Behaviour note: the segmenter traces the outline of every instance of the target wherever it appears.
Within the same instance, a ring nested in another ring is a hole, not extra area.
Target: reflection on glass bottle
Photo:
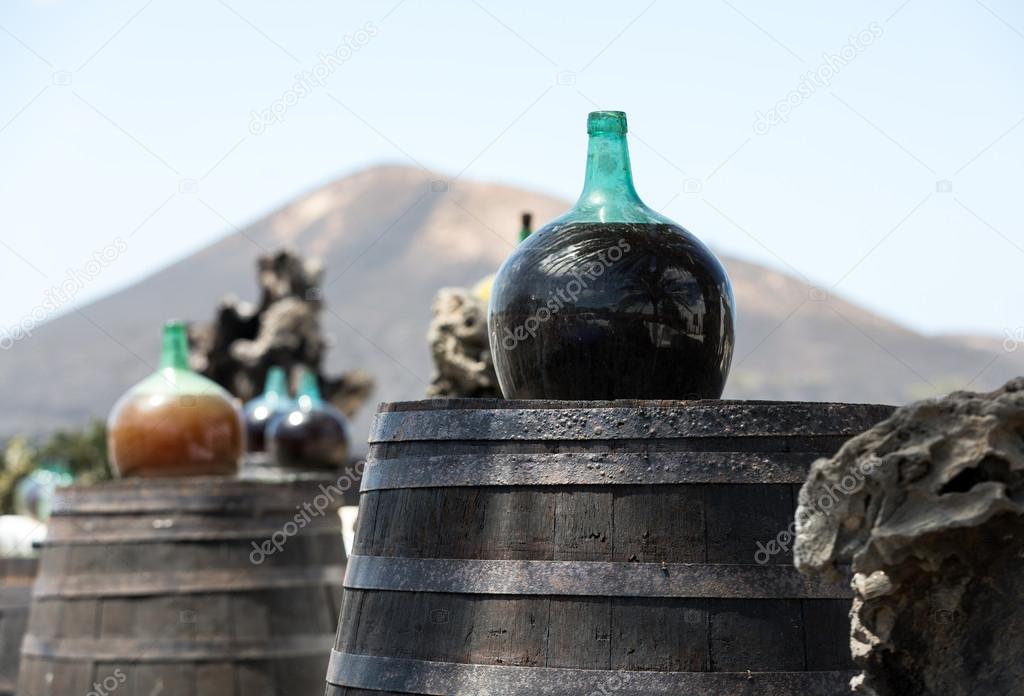
[[[306,369],[301,376],[293,409],[273,419],[266,432],[268,451],[272,463],[281,468],[297,470],[340,469],[347,463],[349,440],[347,423],[343,415],[332,405],[322,400],[315,373]]]
[[[186,328],[182,322],[169,322],[164,328],[160,370],[133,387],[120,398],[108,418],[108,449],[114,471],[121,476],[168,476],[231,475],[237,472],[244,444],[243,423],[230,394],[214,382],[192,371],[188,365],[188,349]]]
[[[573,209],[523,240],[498,271],[491,295],[489,317],[490,344],[501,389],[506,398],[543,399],[684,399],[720,397],[733,355],[734,303],[729,277],[711,251],[689,232],[644,205],[633,185],[626,138],[625,113],[603,111],[590,114],[587,166],[583,193]]]
[[[265,433],[269,423],[278,415],[291,411],[294,407],[294,401],[289,397],[287,376],[283,368],[275,366],[268,370],[263,393],[245,404],[244,413],[246,428],[247,451],[251,453],[263,453],[266,449]]]

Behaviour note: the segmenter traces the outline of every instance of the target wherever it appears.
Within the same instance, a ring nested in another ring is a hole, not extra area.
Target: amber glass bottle
[[[346,465],[349,449],[349,438],[347,422],[343,415],[332,405],[322,400],[317,382],[317,376],[311,371],[307,370],[302,373],[296,397],[296,403],[291,411],[278,416],[271,422],[266,433],[270,462],[278,467],[297,471],[312,470],[340,469]]]
[[[718,398],[721,394],[730,368],[734,338],[734,300],[728,275],[713,253],[690,232],[644,205],[634,188],[626,139],[626,118],[623,112],[600,111],[590,114],[588,125],[589,140],[585,181],[580,199],[571,210],[524,239],[498,271],[490,297],[489,316],[490,345],[500,385],[505,398],[585,400]]]
[[[108,419],[108,448],[113,470],[120,476],[170,476],[231,475],[237,473],[244,446],[243,423],[230,394],[215,383],[192,371],[188,365],[188,350],[186,328],[181,322],[169,322],[164,329],[160,369],[125,393],[115,405]]]

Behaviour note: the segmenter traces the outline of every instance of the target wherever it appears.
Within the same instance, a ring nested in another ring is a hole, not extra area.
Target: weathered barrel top
[[[383,488],[450,485],[540,485],[640,483],[653,485],[675,483],[803,483],[812,458],[833,453],[847,439],[889,416],[894,407],[884,405],[758,401],[658,401],[564,402],[481,399],[435,400],[383,403],[373,421],[369,438],[372,448],[364,475],[363,492]],[[431,458],[423,459],[432,442],[436,446]],[[489,443],[485,451],[468,443]],[[614,462],[603,455],[615,454]]]

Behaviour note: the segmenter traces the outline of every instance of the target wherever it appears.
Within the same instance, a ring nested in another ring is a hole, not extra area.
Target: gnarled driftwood
[[[224,387],[244,401],[261,393],[269,367],[279,365],[292,374],[302,365],[317,372],[323,396],[351,417],[372,393],[374,381],[366,372],[356,371],[330,377],[321,371],[328,345],[320,323],[323,301],[320,286],[324,269],[319,260],[302,258],[293,252],[282,250],[258,259],[258,274],[261,297],[258,305],[241,301],[231,294],[219,302],[213,323],[191,329],[192,366]]]

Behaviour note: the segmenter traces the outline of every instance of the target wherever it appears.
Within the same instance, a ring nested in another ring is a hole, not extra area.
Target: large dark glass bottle
[[[248,452],[257,454],[266,452],[265,436],[267,427],[274,417],[292,410],[295,404],[289,396],[287,376],[283,368],[275,366],[270,368],[267,374],[264,391],[261,395],[247,402],[244,408]]]
[[[296,403],[292,410],[273,419],[266,432],[268,452],[271,463],[281,468],[299,471],[305,470],[342,469],[347,463],[350,442],[346,418],[333,406],[322,400],[315,373],[307,370],[302,373],[297,392]]]
[[[623,112],[602,111],[589,114],[589,141],[584,192],[571,210],[522,241],[498,272],[491,295],[489,317],[490,344],[500,385],[505,398],[586,400],[718,398],[721,394],[729,371],[734,340],[734,301],[728,274],[710,250],[688,231],[644,205],[634,188],[626,139],[626,118]]]
[[[112,466],[120,476],[170,476],[231,475],[237,473],[244,446],[243,423],[231,395],[217,384],[191,370],[188,364],[188,348],[186,326],[180,322],[168,322],[164,329],[160,369],[125,393],[115,405],[108,419],[108,448]]]

